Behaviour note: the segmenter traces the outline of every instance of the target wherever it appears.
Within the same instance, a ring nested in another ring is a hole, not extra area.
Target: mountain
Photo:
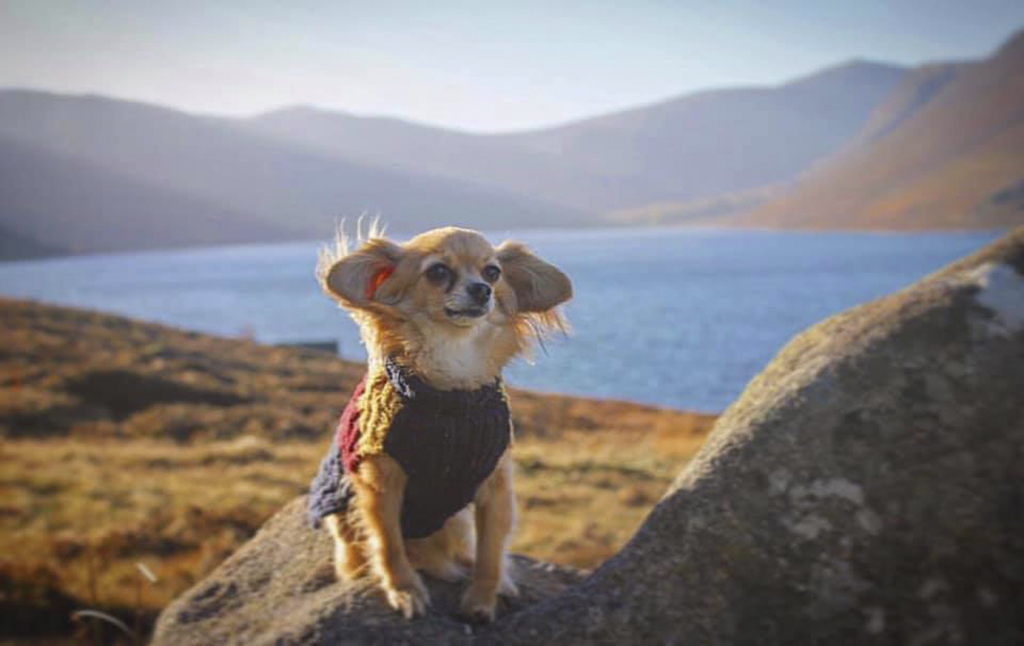
[[[612,222],[626,225],[685,226],[689,225],[708,226],[737,214],[746,213],[781,193],[783,189],[777,185],[769,185],[744,190],[725,193],[690,200],[661,202],[617,210],[609,214],[609,218]]]
[[[862,132],[839,154],[811,171],[790,190],[749,213],[731,220],[730,225],[767,227],[870,229],[999,228],[1024,223],[1024,30],[1013,37],[990,57],[978,62],[927,65],[913,71],[876,110]]]
[[[585,200],[564,200],[564,192],[583,193],[601,179],[592,175],[580,172],[556,156],[527,149],[513,141],[505,141],[500,137],[474,134],[417,124],[393,118],[365,117],[304,106],[276,110],[256,117],[241,124],[253,132],[321,152],[401,171],[428,173],[433,176],[498,188],[520,194],[531,195],[578,208],[586,208]]]
[[[68,250],[53,245],[45,244],[6,227],[0,226],[0,259],[9,260],[17,260],[68,254]]]
[[[473,134],[401,121],[296,106],[247,119],[200,116],[151,105],[96,96],[72,96],[25,90],[0,90],[0,256],[327,237],[339,218],[379,213],[399,235],[447,223],[492,230],[547,226],[575,227],[605,224],[722,224],[759,227],[874,228],[990,227],[1020,221],[1024,199],[1024,53],[1020,34],[984,62],[930,64],[913,70],[875,62],[852,61],[777,86],[711,90],[551,128],[496,134]]]
[[[0,230],[4,238],[0,257],[67,252],[90,252],[203,244],[327,237],[338,219],[378,213],[400,234],[449,223],[491,229],[602,224],[611,210],[761,188],[764,184],[788,180],[856,132],[880,97],[902,76],[901,68],[857,61],[777,87],[704,92],[649,106],[550,129],[498,135],[477,135],[382,118],[367,118],[306,108],[282,110],[252,119],[230,119],[189,114],[153,105],[95,96],[73,96],[26,90],[0,90]]]
[[[124,176],[82,161],[61,156],[41,148],[0,137],[0,229],[4,242],[0,249],[0,257],[11,258],[90,252],[171,247],[293,238],[300,234],[295,230],[264,222],[250,215]]]
[[[5,222],[18,221],[18,228],[47,234],[39,242],[48,243],[60,227],[76,221],[90,230],[88,239],[80,239],[79,250],[137,247],[121,230],[135,228],[140,233],[159,222],[184,224],[200,218],[232,240],[329,237],[337,219],[379,212],[396,231],[412,231],[448,223],[487,228],[587,225],[587,218],[574,210],[493,189],[413,172],[381,168],[273,139],[243,129],[232,119],[197,116],[155,106],[92,96],[69,96],[22,90],[0,91],[0,134],[6,152],[19,145],[29,155],[21,168],[8,151],[7,166],[22,179],[5,178],[0,207]],[[85,190],[92,190],[92,203],[103,208],[83,213],[79,198]],[[156,232],[147,246],[166,244]]]
[[[903,79],[903,68],[857,60],[775,87],[730,89],[699,92],[652,105],[536,131],[493,135],[476,135],[420,126],[394,119],[367,118],[307,108],[291,108],[258,116],[245,124],[254,131],[283,140],[395,169],[415,170],[528,195],[580,209],[601,213],[663,201],[694,199],[791,180],[813,162],[833,152],[862,128],[875,106]]]

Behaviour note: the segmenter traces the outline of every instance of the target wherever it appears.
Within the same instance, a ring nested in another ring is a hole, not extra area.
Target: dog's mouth
[[[461,318],[478,318],[483,316],[487,313],[487,309],[482,307],[474,307],[456,310],[445,306],[444,310],[445,314],[450,318],[456,319]]]

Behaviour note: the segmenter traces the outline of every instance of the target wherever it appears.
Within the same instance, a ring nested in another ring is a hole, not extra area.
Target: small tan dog
[[[322,254],[317,274],[325,291],[350,312],[360,328],[369,356],[368,371],[342,416],[338,437],[311,488],[310,519],[316,525],[322,519],[335,541],[335,567],[340,578],[354,578],[369,569],[392,607],[408,618],[424,613],[430,598],[417,570],[446,581],[471,578],[460,605],[460,613],[471,621],[493,621],[498,594],[517,594],[505,564],[506,542],[514,523],[515,507],[510,461],[511,424],[501,376],[504,365],[528,349],[531,339],[551,329],[564,329],[564,320],[556,308],[573,295],[567,276],[516,241],[494,247],[478,232],[457,228],[434,229],[400,245],[384,238],[373,228],[353,251],[341,233],[335,249]]]

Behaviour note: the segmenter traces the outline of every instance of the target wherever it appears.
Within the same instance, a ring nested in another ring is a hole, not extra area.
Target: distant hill
[[[543,203],[529,197],[411,172],[380,168],[259,135],[239,127],[235,120],[197,116],[149,105],[90,96],[69,96],[22,90],[0,91],[0,133],[6,152],[20,145],[28,156],[22,164],[13,158],[22,153],[7,152],[7,169],[22,179],[5,178],[0,196],[0,210],[6,223],[17,223],[16,230],[41,233],[40,243],[60,246],[58,231],[72,222],[89,231],[86,237],[77,239],[76,250],[84,251],[176,245],[184,241],[173,238],[189,237],[211,242],[329,237],[338,218],[380,212],[395,231],[413,231],[443,224],[461,224],[484,228],[586,225],[590,220],[572,209]],[[196,236],[185,231],[165,238],[169,226],[205,221]]]
[[[41,243],[34,239],[27,237],[16,231],[0,226],[0,259],[15,260],[28,259],[49,256],[66,255],[69,250],[58,247]]]
[[[0,258],[211,243],[326,238],[339,218],[379,213],[398,235],[448,223],[493,230],[546,226],[579,227],[609,224],[707,224],[761,227],[882,229],[985,228],[1020,222],[1024,198],[1024,35],[1018,35],[987,61],[934,64],[915,69],[855,60],[778,86],[724,89],[689,94],[655,104],[534,131],[482,135],[426,126],[395,119],[357,116],[299,106],[245,119],[200,116],[150,105],[95,96],[72,96],[24,90],[0,90]]]
[[[985,228],[1007,227],[1024,222],[1024,32],[1020,32],[986,60],[968,63],[926,65],[912,72],[878,108],[858,137],[837,156],[809,172],[793,189],[729,223],[738,226],[802,228],[885,229]]]
[[[695,93],[652,105],[536,131],[493,135],[476,135],[416,125],[393,119],[367,118],[306,108],[293,108],[265,114],[248,122],[247,127],[280,139],[396,169],[414,170],[495,187],[598,213],[670,200],[688,200],[791,180],[813,162],[834,151],[862,128],[875,106],[903,79],[902,67],[856,60],[776,87],[739,88]]]
[[[514,142],[506,142],[497,137],[469,133],[423,125],[392,118],[361,116],[304,106],[276,110],[239,123],[254,132],[315,150],[382,167],[430,174],[435,176],[500,187],[521,193],[531,194],[538,177],[557,174],[556,182],[563,183],[571,173],[557,158],[541,153],[525,150]],[[577,180],[581,191],[594,178],[581,174]]]
[[[874,105],[903,76],[901,68],[857,61],[774,88],[758,88],[704,92],[650,106],[549,129],[501,135],[475,135],[388,119],[359,117],[304,108],[284,110],[247,120],[193,115],[152,105],[95,96],[72,96],[25,90],[0,90],[0,230],[6,233],[0,259],[51,253],[108,251],[201,244],[328,237],[336,220],[379,213],[398,234],[449,224],[495,229],[553,226],[575,227],[605,224],[614,209],[756,189],[766,183],[787,180],[840,145],[861,127]]]
[[[67,158],[34,146],[0,138],[0,228],[3,232],[0,257],[9,259],[58,254],[174,247],[296,238],[300,231],[281,225],[270,224],[251,215],[125,176],[79,160]]]
[[[748,212],[782,193],[784,189],[778,185],[769,185],[760,187],[689,200],[660,202],[613,211],[608,217],[612,222],[627,225],[684,226],[692,225],[703,226],[712,226],[735,215]]]

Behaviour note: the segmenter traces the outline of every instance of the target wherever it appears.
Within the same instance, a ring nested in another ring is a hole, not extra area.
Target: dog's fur
[[[566,275],[518,242],[506,242],[495,248],[478,232],[451,227],[428,231],[403,244],[387,240],[373,225],[367,234],[358,236],[354,250],[342,231],[334,248],[322,253],[317,273],[324,290],[350,312],[360,327],[372,367],[392,355],[437,389],[475,389],[494,382],[510,359],[528,350],[531,340],[551,329],[565,329],[565,321],[556,308],[572,296],[572,286]],[[325,517],[325,523],[335,542],[335,566],[339,577],[353,578],[367,570],[376,578],[390,605],[408,618],[424,613],[430,597],[416,569],[443,580],[460,580],[472,573],[460,607],[461,614],[472,621],[491,621],[494,617],[497,594],[515,595],[516,589],[505,567],[505,545],[514,523],[515,509],[510,457],[507,450],[492,475],[479,487],[473,505],[449,519],[441,530],[424,539],[403,540],[399,518],[407,476],[399,464],[386,454],[368,456],[350,476],[355,492],[355,504],[346,512]],[[483,301],[481,282],[490,288],[490,297]]]

